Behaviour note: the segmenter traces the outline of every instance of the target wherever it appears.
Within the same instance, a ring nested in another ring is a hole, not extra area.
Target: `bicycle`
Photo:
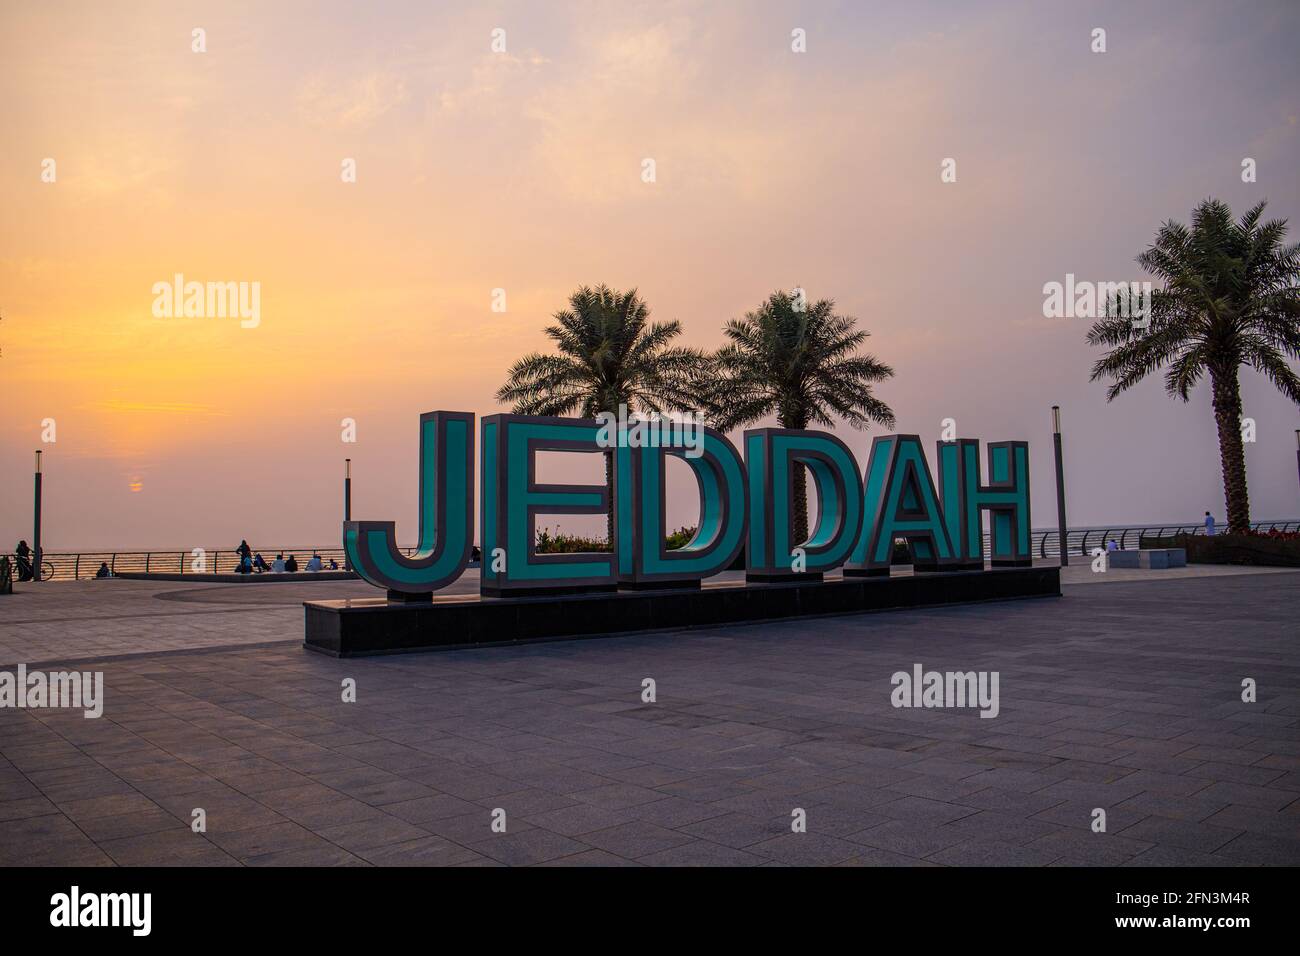
[[[39,570],[39,576],[34,575],[28,580],[45,581],[51,580],[54,576],[55,571],[53,563],[48,560],[42,560]],[[21,565],[16,556],[12,556],[11,560],[12,578],[14,582],[19,582],[23,579],[20,571]],[[30,568],[32,563],[28,561],[28,565]]]

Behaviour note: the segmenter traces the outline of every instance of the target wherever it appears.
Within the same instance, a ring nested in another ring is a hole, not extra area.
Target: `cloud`
[[[375,70],[340,84],[330,80],[328,74],[321,72],[314,73],[303,81],[297,93],[297,105],[301,116],[311,125],[344,129],[365,128],[407,100],[408,92],[405,80],[395,72],[384,70]]]

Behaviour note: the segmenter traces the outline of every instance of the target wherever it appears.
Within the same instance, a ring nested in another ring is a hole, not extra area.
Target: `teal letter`
[[[930,470],[918,435],[889,435],[874,439],[864,484],[866,522],[844,573],[848,576],[888,576],[895,539],[902,538],[910,542],[916,571],[930,571],[950,568],[954,557]]]
[[[603,485],[543,485],[536,482],[536,454],[541,451],[605,453],[597,440],[602,424],[594,420],[508,415],[494,415],[482,419],[481,501],[483,541],[482,595],[499,597],[558,590],[613,590],[616,586],[613,557],[610,553],[536,554],[536,514],[603,514],[607,511],[608,489]]]
[[[397,549],[394,521],[345,521],[342,539],[350,564],[363,579],[376,586],[389,589],[391,597],[431,596],[432,592],[452,583],[463,573],[471,553],[473,533],[473,507],[472,476],[474,415],[470,412],[427,412],[420,417],[419,535],[416,553],[408,557]]]
[[[747,579],[757,581],[791,579],[811,574],[814,579],[848,560],[862,522],[862,487],[853,455],[846,445],[833,435],[819,431],[770,429],[747,430],[743,435],[749,495],[749,527],[747,551]],[[806,541],[793,541],[792,478],[798,464],[806,466],[813,476],[818,502],[818,516]]]
[[[1032,566],[1032,552],[1030,541],[1030,485],[1027,441],[993,442],[988,447],[989,485],[981,484],[978,440],[959,439],[939,445],[941,484],[948,527],[962,566],[983,569],[982,510],[990,511],[990,562],[995,566]]]
[[[668,447],[669,431],[664,429],[659,439],[644,447],[629,447],[626,440],[617,441],[615,476],[615,547],[620,585],[628,588],[686,586],[727,569],[737,556],[744,543],[746,516],[745,472],[738,453],[726,437],[712,428],[703,428],[702,454],[693,457],[686,446]],[[700,520],[696,534],[684,547],[670,551],[665,548],[667,529],[665,497],[666,455],[681,456],[691,467],[698,483],[700,498]]]

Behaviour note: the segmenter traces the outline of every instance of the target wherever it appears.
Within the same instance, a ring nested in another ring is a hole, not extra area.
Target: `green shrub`
[[[1300,540],[1279,535],[1273,536],[1266,534],[1219,534],[1214,536],[1194,535],[1178,535],[1169,546],[1185,548],[1188,563],[1222,564],[1256,566],[1300,567]]]

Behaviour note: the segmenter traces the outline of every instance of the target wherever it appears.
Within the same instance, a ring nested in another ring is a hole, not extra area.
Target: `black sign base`
[[[391,603],[381,598],[305,602],[305,647],[339,657],[485,646],[618,635],[639,631],[704,627],[798,617],[1060,595],[1059,567],[1053,566],[901,576],[767,584],[717,583],[698,589],[501,598],[459,595],[438,597],[427,603]]]

